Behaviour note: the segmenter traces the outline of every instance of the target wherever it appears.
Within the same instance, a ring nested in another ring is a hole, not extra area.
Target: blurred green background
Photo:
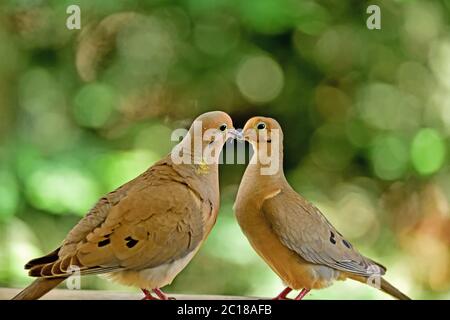
[[[71,228],[101,196],[137,175],[170,151],[174,144],[169,139],[173,129],[187,126],[201,112],[220,109],[229,113],[239,128],[253,115],[274,116],[285,130],[285,166],[288,179],[295,189],[322,209],[331,222],[364,253],[388,267],[387,279],[414,298],[450,298],[450,171],[448,158],[450,126],[450,1],[270,0],[135,0],[115,1],[93,0],[2,0],[0,7],[0,286],[21,287],[31,282],[22,267],[27,260],[53,250]],[[281,282],[252,250],[235,221],[232,206],[245,165],[221,165],[222,206],[217,224],[202,250],[166,291],[171,292],[211,294],[273,296],[283,288]],[[389,296],[350,280],[310,294],[308,298],[372,299]],[[118,286],[96,276],[82,279],[82,287],[92,289],[137,290]],[[81,30],[68,30],[66,8],[74,3],[81,7]],[[381,9],[381,30],[367,30],[368,4],[378,4]]]

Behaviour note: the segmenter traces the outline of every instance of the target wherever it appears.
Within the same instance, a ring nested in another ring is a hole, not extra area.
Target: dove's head
[[[197,162],[209,164],[218,163],[219,156],[225,142],[229,139],[234,139],[237,135],[237,131],[234,129],[231,117],[227,113],[220,111],[214,111],[205,113],[197,117],[192,124],[187,135],[179,145],[185,156],[189,156]]]
[[[231,138],[232,139],[236,138],[238,132],[234,129],[232,120],[230,116],[226,113],[221,111],[211,111],[203,114],[197,117],[192,124],[188,134],[196,138],[200,135],[202,136],[200,138],[204,147],[216,145],[221,148],[226,141]]]
[[[267,145],[267,148],[276,143],[281,146],[282,142],[283,136],[282,130],[280,124],[276,120],[272,118],[264,117],[257,116],[252,118],[247,121],[243,129],[238,138],[242,140],[248,141],[256,149]]]
[[[247,121],[241,133],[239,134],[238,139],[248,141],[253,146],[254,154],[249,164],[255,163],[261,166],[261,175],[278,175],[282,174],[283,148],[283,135],[280,124],[275,119],[264,117],[253,117]]]

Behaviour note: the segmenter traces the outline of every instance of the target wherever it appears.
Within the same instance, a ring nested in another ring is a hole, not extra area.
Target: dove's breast
[[[137,271],[138,270],[126,270],[107,274],[106,277],[123,285],[134,286],[142,288],[160,288],[170,284],[173,280],[186,266],[197,252],[200,247],[200,244],[197,248],[185,256],[172,262],[168,263],[152,268],[145,269]]]
[[[335,280],[344,278],[340,272],[329,267],[310,263],[305,260],[295,252],[290,249],[282,243],[265,217],[254,198],[249,196],[244,199],[246,200],[238,202],[235,208],[236,217],[241,228],[253,248],[282,280],[285,284],[293,289],[297,290],[305,288],[316,289],[327,287]]]
[[[199,245],[195,250],[189,253],[189,254],[182,258],[174,261],[154,268],[148,269],[143,270],[139,272],[139,276],[143,281],[148,283],[147,288],[159,288],[170,284],[179,272],[185,268],[186,266],[197,252],[200,247]]]

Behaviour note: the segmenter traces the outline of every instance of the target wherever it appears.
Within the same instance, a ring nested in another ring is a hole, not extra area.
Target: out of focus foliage
[[[278,119],[285,131],[285,165],[288,178],[296,190],[319,206],[336,227],[364,253],[388,267],[387,278],[414,298],[450,298],[450,169],[448,163],[450,124],[450,0],[409,1],[275,0],[132,0],[120,1],[86,0],[3,0],[0,5],[0,286],[22,286],[30,281],[22,267],[27,260],[56,248],[70,229],[99,197],[140,173],[171,150],[170,132],[175,128],[187,126],[194,117],[205,111],[219,109],[229,112],[238,127],[252,115],[268,115]],[[222,165],[221,170],[222,207],[217,224],[203,249],[168,290],[187,293],[253,295],[273,295],[283,286],[276,276],[251,249],[234,219],[232,205],[245,165]],[[371,288],[347,281],[311,294],[310,298],[387,298]],[[66,7],[73,4],[81,6],[81,31],[66,29]],[[381,9],[381,30],[367,30],[368,4],[378,4]],[[118,286],[90,276],[82,282],[84,288],[109,289]]]

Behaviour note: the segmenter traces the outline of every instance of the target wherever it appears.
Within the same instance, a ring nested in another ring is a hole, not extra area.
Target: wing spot
[[[127,241],[126,246],[129,248],[133,248],[139,241],[134,239],[130,236],[129,235],[126,239],[125,237],[125,241]]]
[[[331,231],[330,232],[330,237],[329,241],[333,244],[336,244],[335,234]]]
[[[352,247],[352,246],[349,242],[344,239],[342,241],[345,246],[349,249],[353,248]]]
[[[109,238],[98,242],[98,247],[103,247],[109,244],[110,244],[110,240]]]

